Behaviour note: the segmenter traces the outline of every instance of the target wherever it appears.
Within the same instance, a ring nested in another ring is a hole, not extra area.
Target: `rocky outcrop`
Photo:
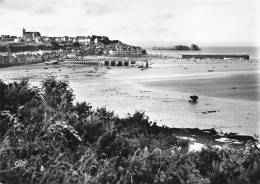
[[[190,46],[191,47],[181,45],[177,45],[170,47],[153,47],[153,50],[192,50],[194,51],[201,50],[197,45],[193,44]]]
[[[174,51],[175,50],[189,50],[191,49],[187,46],[179,45],[174,46],[172,47]]]
[[[201,50],[197,45],[193,44],[190,46],[190,50]]]

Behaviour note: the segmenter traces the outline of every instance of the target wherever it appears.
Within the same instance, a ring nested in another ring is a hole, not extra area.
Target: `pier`
[[[188,59],[192,58],[197,59],[208,59],[206,58],[213,59],[243,59],[247,60],[249,59],[249,55],[201,55],[195,54],[197,55],[191,54],[187,55],[182,55],[182,58]]]

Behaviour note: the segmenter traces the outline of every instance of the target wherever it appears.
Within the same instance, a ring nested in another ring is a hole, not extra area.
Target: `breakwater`
[[[222,54],[216,55],[207,55],[190,54],[186,55],[182,55],[182,58],[186,58],[187,59],[191,58],[198,59],[207,59],[205,58],[214,59],[244,59],[248,60],[250,58],[249,55],[220,55]]]

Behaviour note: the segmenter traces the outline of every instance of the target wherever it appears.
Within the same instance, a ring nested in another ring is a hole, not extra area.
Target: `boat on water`
[[[51,59],[53,60],[45,61],[46,66],[47,65],[54,65],[59,63],[59,61],[55,59]]]

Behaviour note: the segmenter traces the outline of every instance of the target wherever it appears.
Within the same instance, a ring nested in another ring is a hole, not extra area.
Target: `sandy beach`
[[[227,132],[234,132],[245,135],[252,135],[256,134],[260,135],[259,118],[259,109],[260,105],[259,90],[259,63],[251,60],[247,61],[237,61],[205,60],[197,61],[178,59],[150,59],[150,68],[143,70],[139,68],[129,67],[117,67],[95,66],[81,65],[62,63],[58,65],[47,66],[42,63],[40,64],[17,66],[5,68],[0,68],[0,79],[6,82],[10,82],[25,77],[29,78],[32,85],[39,86],[41,81],[48,76],[56,76],[58,80],[67,80],[74,91],[75,97],[75,101],[85,101],[91,104],[94,108],[99,107],[105,107],[122,117],[137,110],[144,110],[149,117],[151,121],[156,121],[158,125],[166,125],[170,127],[185,128],[215,128],[220,131]],[[197,104],[190,104],[188,101],[190,95],[198,95],[199,99]]]

